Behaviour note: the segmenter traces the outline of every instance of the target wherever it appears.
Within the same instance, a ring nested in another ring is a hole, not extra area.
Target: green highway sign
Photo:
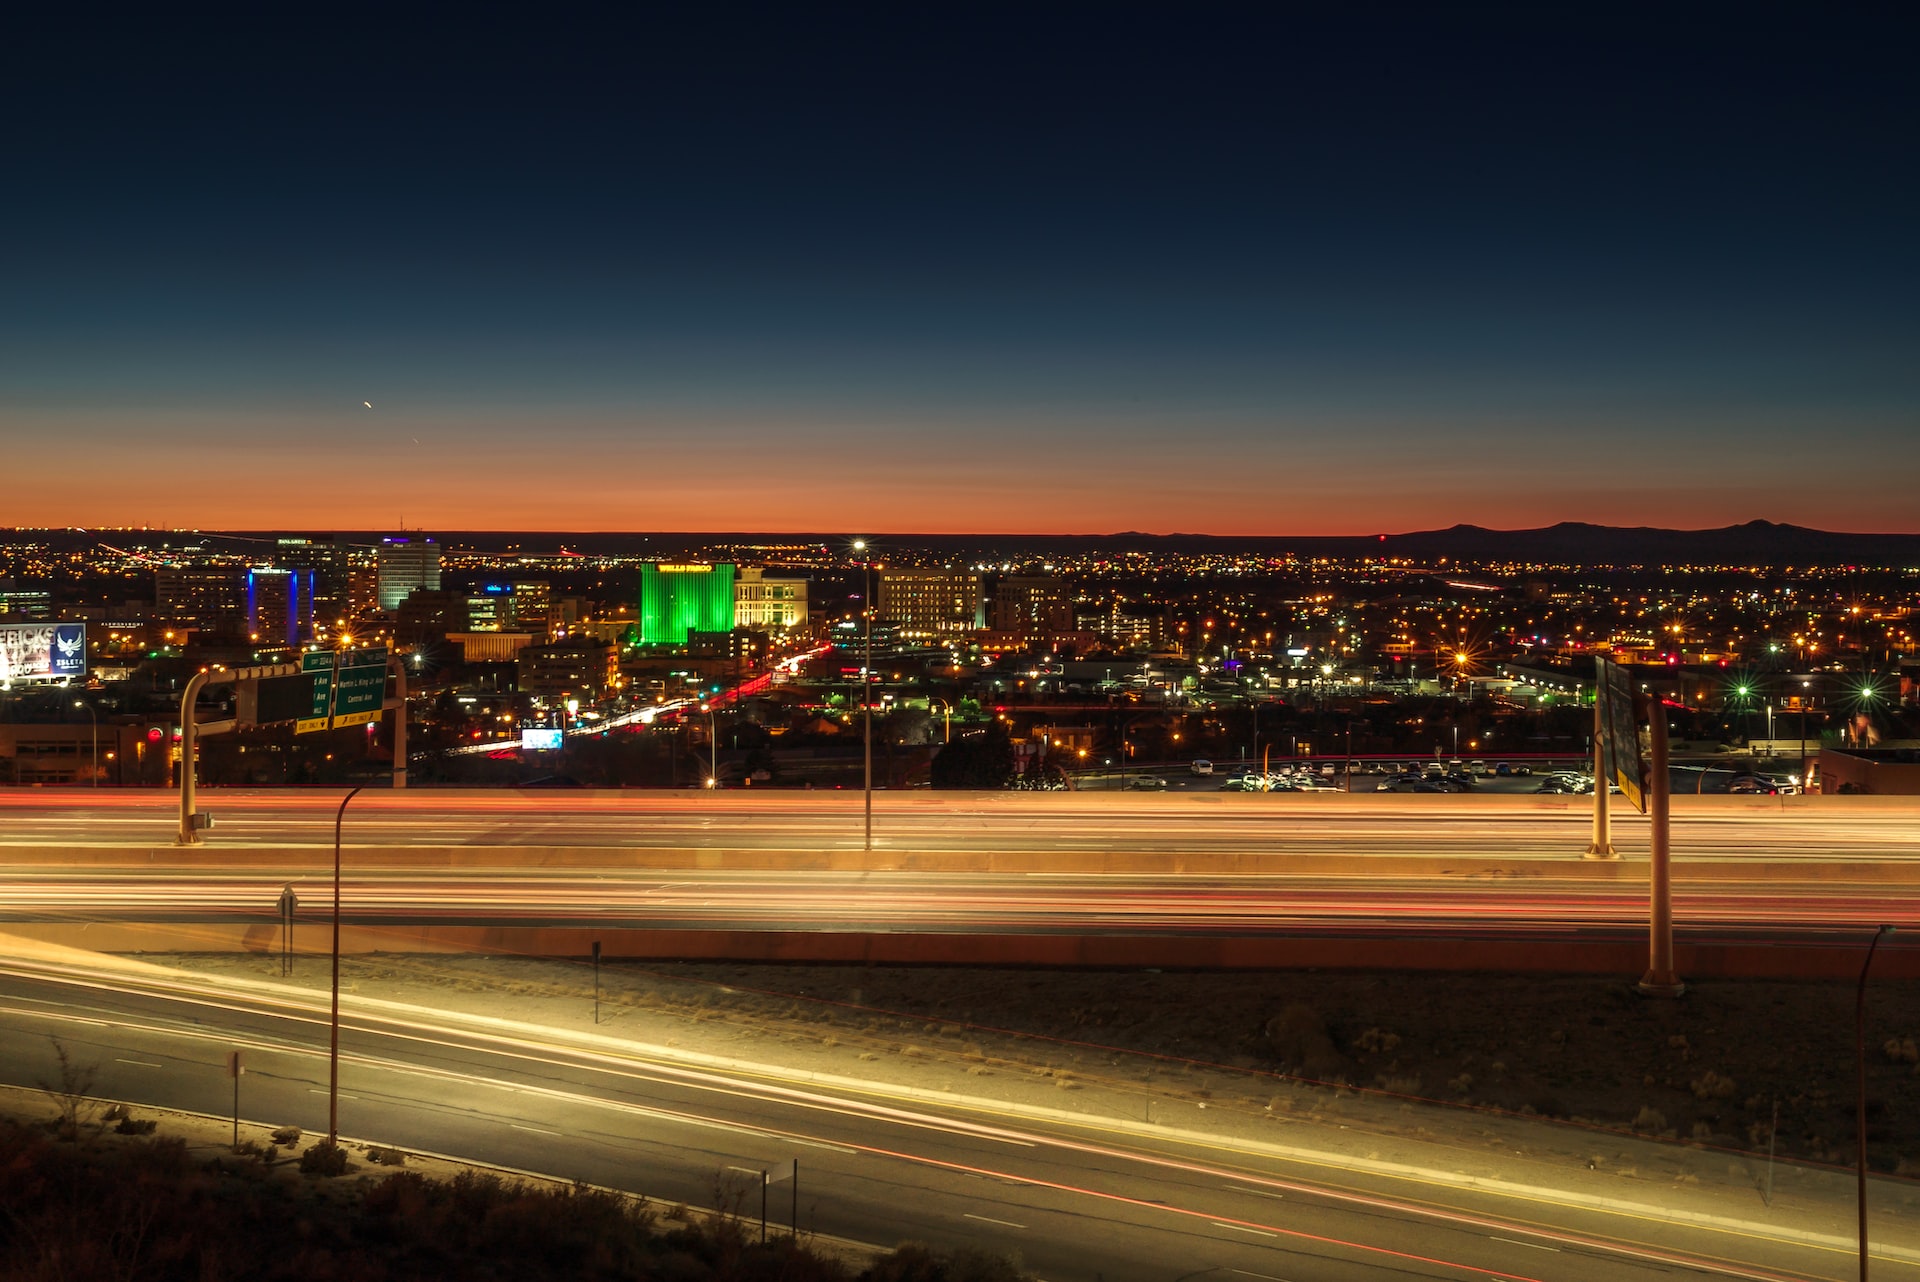
[[[312,697],[308,714],[295,723],[295,734],[328,729],[333,704],[336,654],[332,651],[312,651],[304,655],[302,663],[303,672],[311,677]]]
[[[382,647],[339,653],[339,665],[334,676],[334,694],[331,724],[335,729],[369,723],[380,718],[385,699],[388,651]]]

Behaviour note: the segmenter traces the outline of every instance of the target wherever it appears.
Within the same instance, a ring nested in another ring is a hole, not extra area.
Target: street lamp
[[[92,724],[91,733],[91,785],[97,788],[99,783],[99,758],[97,714],[91,704],[83,700],[74,700],[74,707],[85,709],[88,713]]]
[[[944,723],[943,732],[943,743],[951,743],[951,704],[943,699],[930,699],[929,706],[934,703],[938,703],[942,706]]]
[[[854,539],[851,546],[854,551],[862,554],[863,580],[862,610],[865,622],[862,673],[864,849],[872,850],[872,769],[871,666],[873,617],[871,559],[867,555],[868,545],[864,539]]]
[[[1867,1210],[1867,1115],[1864,1001],[1869,971],[1880,940],[1895,930],[1892,924],[1881,924],[1876,928],[1864,960],[1856,991],[1857,1139],[1857,1193],[1859,1282],[1867,1282],[1869,1264]]]
[[[364,788],[362,784],[350,790],[343,799],[337,812],[334,836],[334,861],[332,927],[332,964],[329,1065],[329,1119],[328,1146],[337,1146],[338,1132],[337,1119],[339,1052],[340,958],[341,916],[341,847],[342,825],[347,804]]]
[[[715,710],[711,703],[703,703],[699,709],[709,715],[710,773],[707,784],[710,789],[717,788],[717,726],[715,718]]]

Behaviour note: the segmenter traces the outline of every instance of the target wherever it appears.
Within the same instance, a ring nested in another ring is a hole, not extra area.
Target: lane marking
[[[1270,1198],[1283,1201],[1286,1195],[1268,1190],[1252,1188],[1230,1184],[1225,1187],[1231,1190]]]
[[[1214,1227],[1236,1231],[1274,1239],[1279,1236],[1277,1233],[1241,1225],[1226,1223],[1218,1221],[1209,1221]]]
[[[1267,1282],[1290,1282],[1289,1279],[1281,1278],[1276,1275],[1269,1275],[1235,1268],[1228,1271],[1241,1276],[1263,1279]]]
[[[969,1213],[963,1213],[963,1217],[1002,1226],[1025,1230],[1027,1226],[1012,1222]]]
[[[326,1095],[330,1093],[327,1090],[316,1088],[309,1088],[308,1093],[319,1095]],[[342,1099],[354,1100],[358,1101],[359,1097],[341,1093],[338,1097]]]
[[[1495,1235],[1490,1235],[1490,1240],[1558,1253],[1562,1253],[1560,1248],[1538,1243],[1502,1237]]]
[[[513,1123],[508,1124],[513,1129],[555,1137],[559,1137],[561,1133],[556,1131]]]
[[[158,1069],[164,1067],[161,1064],[116,1057],[115,1062],[125,1064]]]

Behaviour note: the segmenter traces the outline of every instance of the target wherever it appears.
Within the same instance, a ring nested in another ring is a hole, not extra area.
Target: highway
[[[1019,850],[1130,852],[1249,851],[1272,855],[1415,855],[1441,857],[1573,858],[1587,847],[1591,799],[1548,796],[1264,794],[988,794],[917,792],[875,794],[875,847],[880,850],[968,852]],[[812,852],[859,850],[863,836],[858,792],[664,793],[545,790],[364,792],[349,806],[344,841],[354,847],[574,847],[624,849],[704,847]],[[1876,861],[1920,859],[1920,799],[1676,797],[1672,837],[1676,856],[1691,861],[1770,859]],[[153,847],[171,845],[178,825],[175,795],[158,791],[0,789],[0,862],[6,846]],[[202,791],[199,808],[216,817],[208,846],[328,846],[342,790]],[[1645,856],[1648,823],[1616,800],[1615,844],[1626,856]]]
[[[452,922],[473,926],[670,930],[1250,936],[1366,933],[1466,937],[1644,936],[1647,894],[1631,884],[1492,878],[1442,886],[1415,879],[1328,880],[1323,878],[899,873],[576,870],[538,875],[454,869],[353,871],[343,881],[343,919],[348,925],[380,927]],[[282,884],[293,884],[308,922],[330,908],[331,868],[304,861],[297,867],[212,871],[187,868],[14,871],[0,878],[0,922],[272,923]],[[1905,918],[1920,915],[1920,890],[1841,885],[1806,888],[1715,883],[1675,895],[1683,936],[1787,941],[1871,928],[1902,904]]]
[[[1844,1178],[1791,1174],[1768,1209],[1745,1182],[1723,1183],[1718,1155],[1701,1155],[1706,1183],[1593,1175],[1579,1162],[1447,1136],[1444,1116],[1419,1138],[1363,1120],[1274,1122],[1184,1109],[1139,1119],[1136,1106],[1088,1090],[1054,1102],[1007,1081],[994,1098],[930,1065],[916,1086],[673,1046],[676,1025],[623,1034],[547,1008],[538,1023],[478,1009],[425,1008],[354,992],[343,1009],[341,1115],[344,1136],[548,1172],[698,1205],[713,1204],[717,1180],[738,1178],[757,1211],[758,1171],[797,1157],[803,1228],[882,1245],[909,1238],[1010,1252],[1047,1282],[1208,1277],[1327,1282],[1393,1277],[1531,1282],[1683,1277],[1785,1280],[1851,1275],[1851,1187]],[[325,994],[281,984],[192,975],[56,952],[50,957],[17,952],[0,963],[0,1080],[25,1084],[51,1075],[52,1037],[99,1071],[98,1095],[222,1115],[231,1101],[221,1062],[230,1047],[248,1054],[240,1110],[248,1120],[325,1130]],[[1920,1277],[1911,1198],[1895,1187],[1877,1190],[1875,1277]],[[786,1188],[775,1186],[775,1223],[786,1209]]]

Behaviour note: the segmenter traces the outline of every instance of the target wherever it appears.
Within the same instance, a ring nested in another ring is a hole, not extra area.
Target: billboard
[[[1635,697],[1630,676],[1622,666],[1596,654],[1598,723],[1603,742],[1604,778],[1595,781],[1595,789],[1602,789],[1612,782],[1619,786],[1624,797],[1642,813],[1646,813],[1648,784],[1646,758],[1642,746]]]
[[[558,728],[532,727],[522,727],[521,748],[527,751],[556,751],[562,749],[562,731]]]
[[[85,677],[87,672],[87,652],[84,623],[29,623],[13,625],[0,625],[0,682]]]

